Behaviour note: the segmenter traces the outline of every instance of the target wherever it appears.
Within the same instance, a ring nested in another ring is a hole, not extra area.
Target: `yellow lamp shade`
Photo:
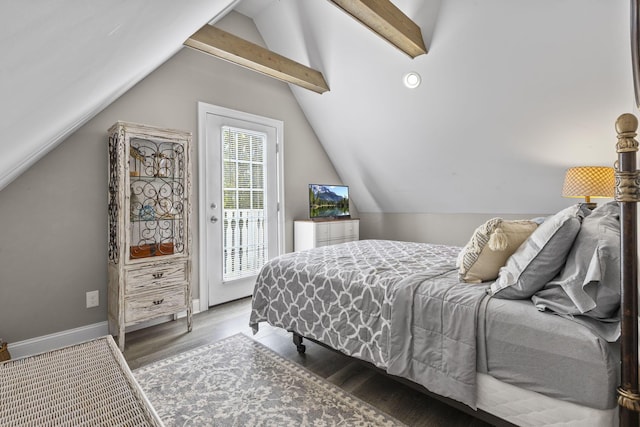
[[[577,198],[585,198],[585,202],[589,203],[591,198],[614,198],[615,178],[613,167],[591,166],[570,167],[566,173],[562,194],[564,197]]]

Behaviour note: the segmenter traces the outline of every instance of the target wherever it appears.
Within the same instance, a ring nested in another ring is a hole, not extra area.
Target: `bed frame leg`
[[[293,332],[293,342],[297,349],[298,353],[304,354],[306,349],[306,345],[302,344],[303,340],[303,337],[297,333]]]

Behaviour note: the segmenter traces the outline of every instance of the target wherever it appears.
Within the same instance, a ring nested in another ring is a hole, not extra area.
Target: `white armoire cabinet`
[[[108,168],[108,314],[109,332],[118,338],[119,349],[124,350],[126,327],[148,321],[161,316],[174,315],[186,311],[188,331],[192,330],[191,265],[191,132],[152,127],[133,123],[117,122],[109,129]]]
[[[297,251],[335,244],[359,240],[359,219],[341,219],[337,220],[298,220],[294,221],[294,250]]]

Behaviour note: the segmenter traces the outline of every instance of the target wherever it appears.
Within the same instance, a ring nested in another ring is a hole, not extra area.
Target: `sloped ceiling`
[[[52,1],[35,0],[3,2],[0,18],[0,95],[0,190],[62,140],[178,51],[186,39],[201,26],[225,14],[238,0],[191,0],[184,2],[169,0],[94,0],[87,2],[68,0]]]
[[[320,95],[292,86],[293,92],[345,184],[351,185],[351,195],[360,212],[487,213],[528,213],[553,212],[571,202],[560,195],[565,168],[577,165],[612,165],[615,160],[614,120],[622,112],[634,112],[629,40],[629,4],[627,0],[598,1],[568,0],[513,1],[509,0],[393,0],[394,4],[421,27],[429,53],[412,60],[327,1],[278,0],[265,3],[261,0],[244,0],[237,10],[252,16],[268,48],[323,72],[331,91]],[[402,76],[412,70],[422,75],[422,85],[412,91],[401,84]]]
[[[327,0],[242,0],[191,0],[183,3],[170,0],[97,0],[89,2],[36,0],[27,2],[5,2],[0,20],[0,95],[0,189],[94,115],[179,50],[186,39],[201,26],[224,15],[232,7],[252,18],[269,49],[322,72],[332,91],[319,95],[292,85],[291,89],[345,184],[352,186],[351,195],[360,212],[481,213],[509,213],[552,212],[569,203],[559,195],[565,168],[577,165],[611,165],[615,159],[613,122],[621,112],[635,112],[631,75],[628,0],[540,0],[536,1],[490,0],[393,0],[394,4],[421,27],[429,53],[413,60],[359,24]],[[412,91],[402,86],[402,76],[412,70],[422,75],[422,85]]]

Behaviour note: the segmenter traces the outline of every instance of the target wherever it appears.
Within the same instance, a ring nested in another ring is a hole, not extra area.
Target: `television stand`
[[[340,221],[347,220],[351,220],[353,219],[349,216],[331,216],[327,217],[322,217],[310,218],[309,221],[316,222]]]
[[[359,219],[349,218],[338,218],[336,219],[326,218],[321,219],[307,220],[294,220],[294,251],[297,251],[335,244],[359,240]]]

